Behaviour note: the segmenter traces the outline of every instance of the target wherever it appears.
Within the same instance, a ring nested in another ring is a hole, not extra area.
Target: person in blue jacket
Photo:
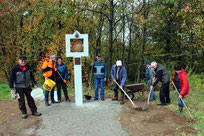
[[[93,67],[94,79],[95,95],[95,99],[93,100],[98,100],[98,87],[100,82],[101,90],[101,94],[100,92],[101,100],[104,101],[104,81],[106,81],[107,75],[107,70],[105,62],[101,60],[101,54],[97,54],[97,61],[91,63],[91,67]]]
[[[118,88],[119,88],[117,84],[115,82],[117,82],[123,90],[125,90],[126,82],[127,74],[126,69],[123,65],[122,67],[122,63],[119,59],[116,63],[116,64],[113,65],[111,69],[111,74],[112,80],[114,81],[115,85],[114,83],[114,89],[115,97],[111,100],[116,101],[118,100]],[[119,104],[124,104],[124,94],[122,90],[121,91],[121,103]]]
[[[58,56],[60,57],[57,57],[57,61],[56,66],[58,72],[56,74],[56,82],[57,90],[58,102],[61,102],[61,88],[62,88],[64,93],[65,99],[65,100],[69,102],[70,100],[68,96],[67,88],[66,83],[68,79],[68,71],[66,65],[65,66],[62,62],[62,57]],[[60,75],[58,73],[59,71]]]
[[[153,83],[153,78],[155,77],[155,73],[153,69],[148,61],[147,60],[144,64],[144,65],[146,68],[146,72],[145,77],[146,75],[146,81],[148,85],[148,89],[150,92],[150,88]],[[156,98],[156,96],[154,92],[154,87],[151,91],[150,97],[150,101],[154,101]]]

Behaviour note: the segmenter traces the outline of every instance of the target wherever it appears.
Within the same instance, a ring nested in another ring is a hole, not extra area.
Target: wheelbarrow
[[[134,98],[134,93],[138,92],[139,96],[142,97],[144,96],[145,87],[144,83],[135,83],[137,84],[132,84],[126,85],[126,88],[130,91],[127,91],[128,96],[131,98],[132,101]]]

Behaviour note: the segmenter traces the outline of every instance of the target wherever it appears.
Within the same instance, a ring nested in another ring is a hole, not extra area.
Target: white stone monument
[[[88,48],[88,34],[81,34],[77,31],[73,34],[66,34],[66,57],[73,57],[74,61],[74,74],[75,92],[75,104],[78,105],[82,105],[83,103],[82,83],[82,76],[81,61],[81,57],[88,57],[89,53]]]

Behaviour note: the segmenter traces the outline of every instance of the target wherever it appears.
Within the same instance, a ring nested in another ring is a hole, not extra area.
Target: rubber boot
[[[183,110],[183,107],[179,107],[179,111],[178,109],[177,114],[180,114],[178,115],[182,114]]]
[[[124,93],[122,93],[121,96],[121,103],[119,104],[124,104]]]
[[[179,111],[181,115],[183,111],[183,107],[179,107]]]
[[[118,101],[118,91],[114,91],[115,95],[113,99],[111,100],[114,101]]]

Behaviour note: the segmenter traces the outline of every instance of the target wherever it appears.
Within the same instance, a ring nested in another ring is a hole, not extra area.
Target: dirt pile
[[[28,118],[26,119],[22,119],[21,117],[21,113],[19,109],[18,108],[18,104],[17,100],[0,100],[0,136],[5,136],[9,135],[16,136],[24,136],[29,135],[25,133],[25,130],[32,128],[34,130],[38,129],[41,124],[41,117],[37,117],[31,116],[31,112],[29,111],[29,107],[27,107],[28,114]]]
[[[149,109],[146,111],[141,111],[133,109],[129,102],[126,102],[121,113],[120,113],[118,117],[118,121],[122,123],[122,125],[127,131],[130,135],[137,136],[142,136],[149,135],[153,136],[174,135],[177,133],[181,132],[190,133],[196,134],[196,130],[191,127],[190,126],[190,119],[185,118],[178,115],[174,112],[170,111],[168,108],[168,106],[164,107],[157,106],[156,104],[152,104],[150,103]],[[135,103],[141,106],[146,102],[144,101],[135,101]]]

